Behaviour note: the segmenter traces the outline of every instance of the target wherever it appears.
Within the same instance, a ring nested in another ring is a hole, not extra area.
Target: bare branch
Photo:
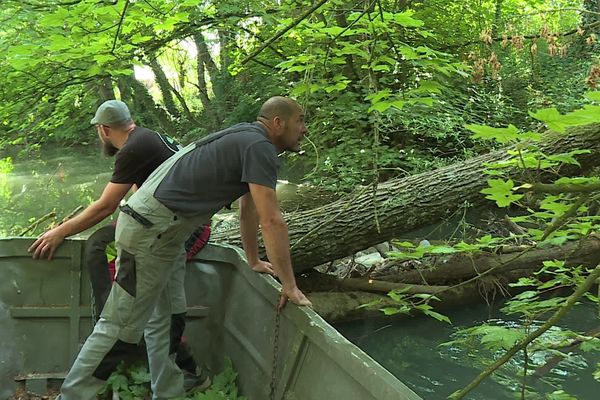
[[[240,65],[244,65],[251,60],[259,54],[266,48],[276,41],[286,33],[292,29],[309,16],[315,11],[327,2],[329,0],[321,0],[315,4],[303,14],[298,18],[274,36],[268,40],[251,54],[241,61]]]
[[[114,55],[114,49],[115,51],[117,41],[123,24],[127,8],[129,4],[129,0],[126,0],[121,14],[116,33],[114,39],[111,51],[109,52]]]

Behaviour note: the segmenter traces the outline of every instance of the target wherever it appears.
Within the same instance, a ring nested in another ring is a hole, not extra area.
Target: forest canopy
[[[310,132],[302,161],[314,182],[342,192],[357,185],[431,169],[485,151],[478,141],[471,138],[465,124],[540,128],[527,112],[554,105],[562,113],[587,103],[584,93],[597,85],[600,73],[597,37],[600,28],[598,4],[593,0],[538,1],[513,0],[465,1],[276,1],[100,1],[96,0],[28,1],[5,0],[0,11],[0,48],[5,56],[0,62],[0,146],[21,146],[29,151],[44,143],[78,144],[96,140],[89,128],[90,115],[101,101],[117,97],[129,104],[138,123],[174,135],[185,142],[236,122],[253,119],[262,100],[276,94],[293,95],[307,108]]]

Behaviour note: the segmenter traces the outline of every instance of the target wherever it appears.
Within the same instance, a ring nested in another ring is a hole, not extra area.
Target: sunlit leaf
[[[495,140],[501,143],[507,143],[517,139],[519,131],[515,126],[511,124],[505,128],[496,128],[483,125],[469,124],[464,126],[469,130],[475,133],[473,137],[477,139],[491,140]]]

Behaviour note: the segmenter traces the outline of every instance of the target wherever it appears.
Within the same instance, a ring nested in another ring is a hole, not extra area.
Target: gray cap
[[[127,106],[124,102],[117,100],[108,100],[101,104],[97,110],[95,116],[90,122],[93,125],[107,125],[109,126],[113,124],[131,120],[131,115]]]

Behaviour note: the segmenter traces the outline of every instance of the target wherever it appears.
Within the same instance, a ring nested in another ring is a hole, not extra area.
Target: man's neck
[[[116,148],[120,150],[127,142],[128,140],[130,135],[136,127],[135,123],[132,123],[132,124],[123,130],[116,133],[113,144]]]

